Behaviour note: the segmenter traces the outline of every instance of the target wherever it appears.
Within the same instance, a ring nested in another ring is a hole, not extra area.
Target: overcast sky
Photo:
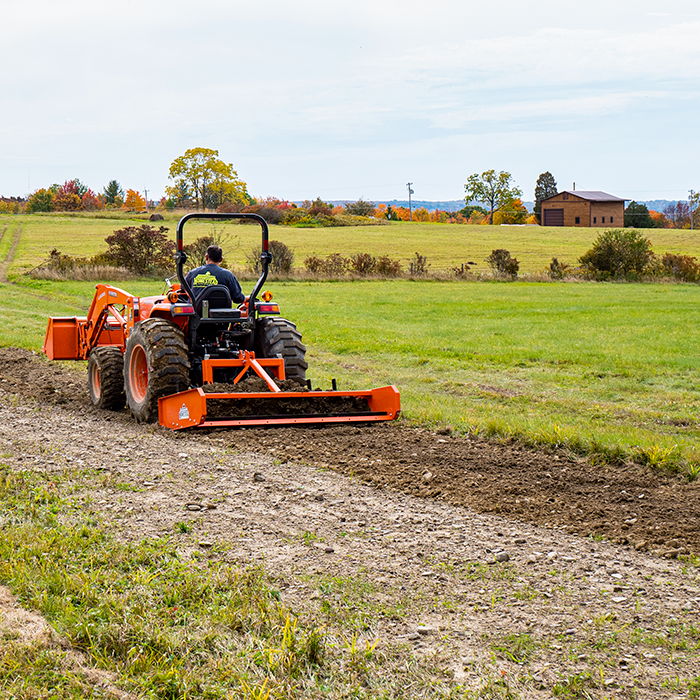
[[[468,175],[488,169],[508,170],[530,200],[539,174],[549,169],[562,189],[603,190],[627,199],[684,199],[690,188],[700,190],[700,4],[695,0],[589,0],[583,4],[544,0],[433,1],[199,0],[137,1],[1,0],[3,29],[0,44],[0,196],[20,195],[76,177],[99,193],[111,178],[156,198],[163,194],[171,161],[190,147],[214,148],[225,162],[232,162],[252,195],[293,199],[403,199],[410,180],[417,199],[440,200],[461,199]]]

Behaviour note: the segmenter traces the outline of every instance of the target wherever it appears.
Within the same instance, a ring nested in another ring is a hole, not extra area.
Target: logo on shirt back
[[[215,286],[219,284],[217,278],[212,275],[207,270],[206,274],[200,274],[196,276],[193,281],[193,287],[202,287]]]

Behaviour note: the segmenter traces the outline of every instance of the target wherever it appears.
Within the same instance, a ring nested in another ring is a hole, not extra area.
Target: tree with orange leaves
[[[124,203],[123,207],[129,210],[143,209],[147,206],[144,198],[136,191],[132,189],[128,189]]]

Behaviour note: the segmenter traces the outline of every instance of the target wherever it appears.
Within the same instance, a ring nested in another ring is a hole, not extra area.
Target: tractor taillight
[[[257,303],[257,309],[258,313],[271,314],[279,314],[280,312],[278,303]]]
[[[188,304],[171,304],[171,313],[175,315],[194,315],[194,309],[192,305]]]

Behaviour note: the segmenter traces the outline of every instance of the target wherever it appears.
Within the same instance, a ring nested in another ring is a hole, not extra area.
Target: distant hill
[[[428,200],[412,200],[411,204],[414,211],[420,208],[424,208],[431,212],[437,209],[448,212],[455,212],[460,210],[465,206],[465,202],[462,198],[461,200],[430,201]],[[409,207],[408,200],[395,200],[371,200],[375,205],[384,204],[394,207]],[[329,203],[342,206],[354,200],[330,200]],[[534,206],[534,202],[523,202],[527,209],[531,212]],[[478,204],[476,201],[472,204]]]
[[[645,201],[639,200],[633,200],[639,203],[641,203],[647,206],[647,209],[656,211],[661,212],[669,205],[675,205],[678,200],[649,200]]]
[[[440,201],[418,200],[412,200],[412,209],[426,208],[429,212],[438,209],[442,211],[453,212],[461,210],[465,205],[464,200],[446,200]],[[661,199],[653,200],[642,200],[640,199],[635,201],[646,205],[649,210],[661,212],[669,205],[675,205],[678,200],[665,200]],[[374,202],[375,205],[384,204],[394,207],[408,207],[408,200],[395,200],[365,200]],[[357,200],[329,200],[330,204],[343,206],[348,203]],[[525,200],[524,204],[530,214],[534,207],[534,202]],[[473,202],[473,204],[478,204],[478,202]],[[298,205],[302,202],[296,202]]]

